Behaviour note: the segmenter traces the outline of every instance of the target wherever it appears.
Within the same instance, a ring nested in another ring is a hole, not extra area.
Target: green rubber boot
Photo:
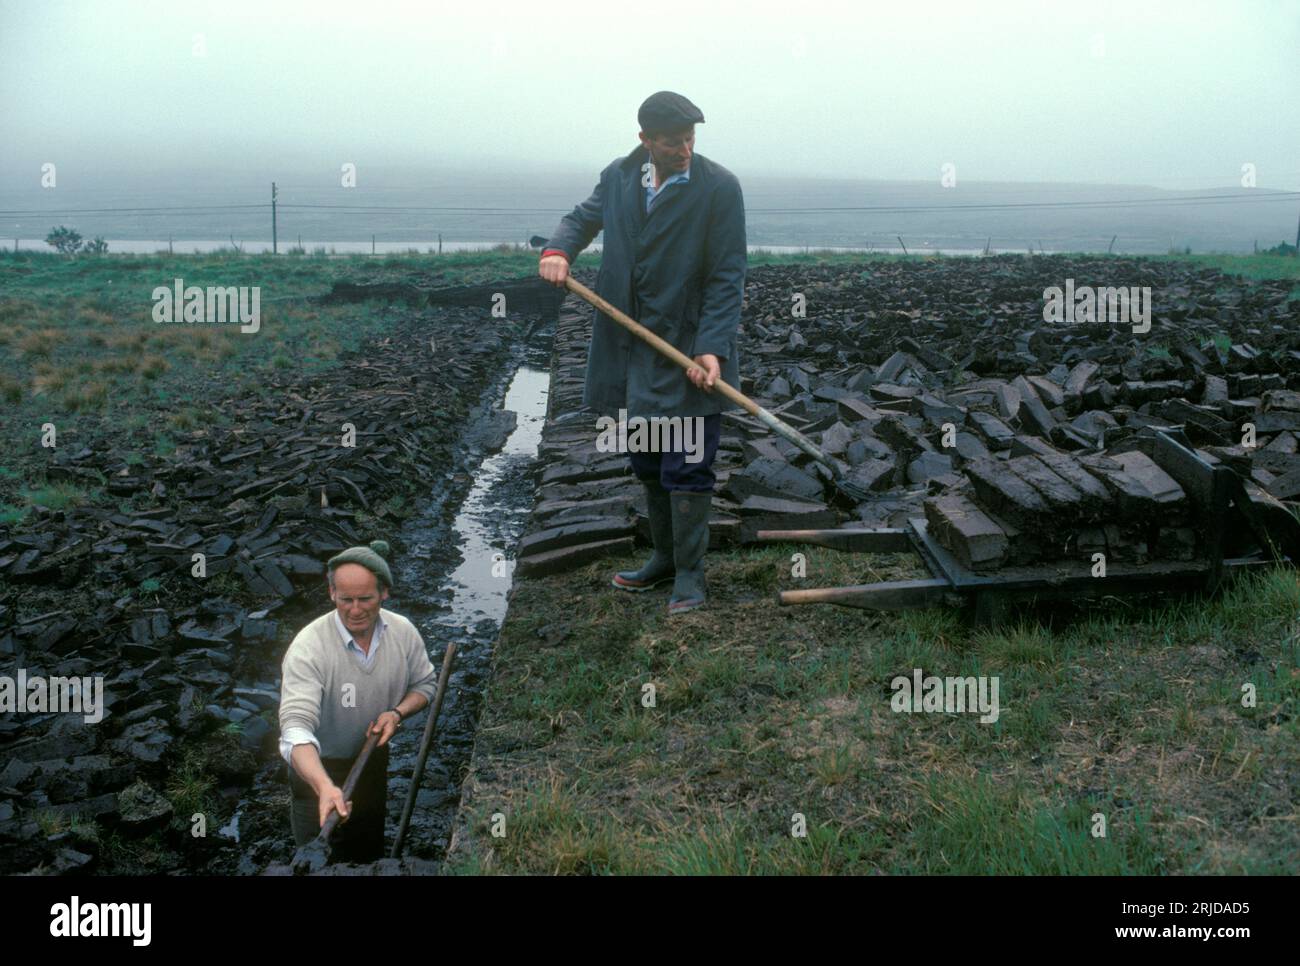
[[[643,481],[647,495],[647,508],[654,551],[649,561],[640,570],[617,572],[612,579],[613,586],[626,591],[635,592],[647,591],[674,578],[675,570],[673,558],[673,533],[670,494],[656,481]]]
[[[669,616],[687,612],[703,606],[706,600],[703,560],[709,542],[709,521],[712,499],[712,492],[675,491],[671,493],[673,545],[676,574],[668,608]]]

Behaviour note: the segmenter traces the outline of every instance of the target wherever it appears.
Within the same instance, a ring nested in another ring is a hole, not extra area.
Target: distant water
[[[1140,186],[987,183],[967,182],[945,189],[939,183],[750,177],[737,165],[727,165],[742,180],[749,246],[791,251],[807,247],[855,250],[967,253],[982,251],[1106,251],[1113,239],[1115,252],[1162,253],[1170,248],[1244,252],[1294,239],[1298,197],[1269,197],[1269,191],[1225,188],[1178,192]],[[444,252],[474,250],[550,235],[561,217],[589,195],[599,174],[596,165],[590,174],[459,172],[360,169],[356,187],[340,187],[337,176],[308,172],[278,180],[277,233],[282,253],[300,243],[309,252],[322,246],[339,254],[372,251],[379,253],[437,250],[440,235]],[[0,246],[45,249],[43,238],[56,225],[69,225],[86,237],[104,236],[112,251],[148,253],[172,247],[185,253],[241,245],[246,252],[271,250],[270,178],[172,173],[112,175],[97,171],[62,173],[56,190],[0,178]],[[1229,203],[1191,200],[1208,195],[1229,196]],[[1135,204],[1159,198],[1161,205]]]

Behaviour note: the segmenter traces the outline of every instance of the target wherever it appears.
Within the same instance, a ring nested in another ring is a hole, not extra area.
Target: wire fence
[[[169,222],[184,235],[180,242],[202,240],[211,248],[217,242],[206,235],[230,235],[230,246],[239,250],[234,234],[258,234],[255,246],[267,246],[266,230],[256,228],[264,217],[275,250],[303,250],[302,234],[350,235],[354,237],[314,239],[306,243],[364,250],[366,234],[373,253],[390,253],[410,244],[441,245],[444,234],[456,240],[455,249],[532,241],[535,231],[520,226],[536,222],[546,232],[573,207],[441,205],[336,204],[272,200],[263,203],[0,209],[0,222],[28,218],[61,219],[87,217],[93,222],[108,221],[118,232],[124,219],[157,219],[160,226]],[[1112,251],[1121,232],[1098,232],[1096,219],[1089,216],[1087,224],[1067,225],[1069,234],[1008,229],[1009,221],[995,222],[989,231],[948,230],[940,220],[968,214],[1008,218],[1039,212],[1098,212],[1146,209],[1154,211],[1233,208],[1240,209],[1263,205],[1300,205],[1300,191],[1252,189],[1247,193],[1202,193],[1173,197],[848,205],[746,206],[746,223],[764,225],[763,240],[750,246],[783,250],[814,247],[766,239],[781,232],[782,219],[803,216],[825,219],[826,247],[854,250],[909,250],[903,234],[917,231],[913,245],[920,250],[951,248],[992,251],[1046,249],[1047,245],[1096,244]],[[868,232],[856,219],[870,219],[876,215],[903,219],[899,224],[878,225]],[[229,232],[196,225],[213,225],[224,215],[236,215],[237,224]],[[1144,248],[1152,249],[1154,233],[1145,227],[1137,233]],[[172,230],[166,242],[152,238],[136,245],[172,245]],[[424,221],[429,215],[442,216],[443,227],[434,227]],[[817,234],[814,226],[800,225],[798,235]],[[921,240],[931,235],[948,240],[937,245]],[[23,242],[18,230],[11,236],[16,250]],[[417,225],[396,223],[414,217],[421,219]],[[305,221],[291,217],[296,213],[313,216]],[[273,227],[280,216],[287,216],[279,230]],[[290,222],[305,231],[285,231]],[[1300,218],[1295,236],[1300,247]],[[1171,234],[1169,248],[1179,248]]]
[[[792,214],[846,212],[906,213],[913,212],[981,210],[979,211],[1078,208],[1175,207],[1219,204],[1246,204],[1300,201],[1300,191],[1260,190],[1256,195],[1199,195],[1182,198],[1157,198],[1098,200],[978,203],[943,205],[882,205],[783,207],[745,207],[746,214]],[[319,209],[358,212],[447,212],[506,215],[539,214],[564,215],[572,208],[526,207],[377,205],[345,205],[278,202],[273,206],[283,211]],[[268,202],[259,204],[85,208],[0,209],[0,217],[112,213],[147,214],[151,213],[224,211],[231,210],[272,210],[273,204]]]

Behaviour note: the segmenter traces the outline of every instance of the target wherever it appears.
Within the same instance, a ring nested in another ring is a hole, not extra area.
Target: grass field
[[[1007,630],[975,630],[944,608],[889,616],[826,606],[778,608],[775,590],[906,577],[897,560],[802,547],[809,559],[807,579],[790,579],[790,547],[709,554],[710,608],[668,622],[664,594],[627,595],[608,588],[608,574],[639,562],[630,557],[518,586],[500,640],[464,814],[465,830],[448,869],[461,873],[914,873],[1097,874],[1294,873],[1300,870],[1300,834],[1294,790],[1300,785],[1300,588],[1293,570],[1277,570],[1239,583],[1216,602],[1175,601],[1155,609],[1113,601],[1071,613],[1027,614]],[[892,711],[890,680],[915,668],[929,675],[996,675],[1000,680],[1000,716],[994,724],[964,713],[905,714]],[[1255,707],[1242,706],[1244,684],[1255,686]],[[654,686],[654,707],[645,707],[646,684]]]

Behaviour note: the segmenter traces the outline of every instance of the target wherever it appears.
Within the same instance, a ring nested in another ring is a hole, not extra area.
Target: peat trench
[[[531,475],[546,409],[549,354],[547,331],[514,348],[501,376],[483,393],[455,447],[455,486],[435,491],[420,512],[403,526],[400,537],[406,551],[393,559],[395,588],[385,606],[409,618],[420,631],[436,668],[453,640],[458,648],[433,747],[427,761],[400,864],[387,859],[370,866],[330,865],[320,875],[434,871],[448,843],[460,798],[460,781],[469,765],[483,692],[490,672],[493,644],[504,619],[513,572],[513,551],[532,505],[534,484]],[[242,838],[237,873],[287,874],[293,848],[287,825],[288,793],[282,767],[264,769],[223,833]],[[385,847],[394,840],[427,719],[427,709],[405,722],[392,741]],[[243,820],[247,829],[241,837],[237,827]],[[467,495],[463,483],[473,482]]]
[[[109,492],[134,499],[116,511],[94,506],[37,511],[29,525],[0,528],[0,674],[104,676],[102,725],[79,714],[26,712],[0,716],[0,871],[63,874],[94,872],[255,874],[292,856],[285,767],[276,750],[279,662],[296,630],[331,606],[323,584],[323,561],[345,546],[381,537],[393,542],[396,588],[386,605],[417,623],[436,666],[451,639],[459,652],[405,851],[415,867],[440,856],[446,844],[470,753],[482,690],[511,581],[513,549],[533,498],[530,466],[540,438],[558,293],[539,281],[439,289],[418,295],[424,309],[389,308],[394,328],[334,372],[302,381],[277,379],[229,425],[197,428],[173,454],[128,466],[114,440],[85,427],[76,446],[53,455],[50,479],[110,479]],[[393,742],[388,834],[395,832],[427,713],[409,720]],[[494,292],[507,290],[515,319],[485,329],[481,312]],[[416,480],[413,515],[394,511],[402,478]],[[354,420],[362,447],[340,448],[336,428]],[[191,553],[206,553],[209,580],[190,580]],[[423,357],[430,333],[455,352]],[[202,814],[204,832],[192,834],[191,819]]]

